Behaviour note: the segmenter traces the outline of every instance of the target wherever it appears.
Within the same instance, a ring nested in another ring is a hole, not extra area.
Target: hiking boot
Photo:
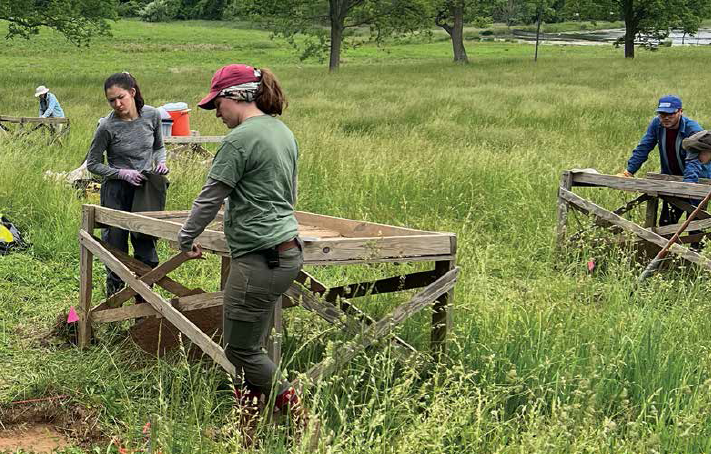
[[[304,436],[309,437],[306,441],[308,452],[317,452],[320,439],[320,420],[316,417],[311,417],[306,409],[302,404],[300,399],[294,388],[290,388],[276,397],[273,412],[273,416],[274,420],[290,417],[290,421],[293,428],[293,432],[291,436],[291,442],[296,444],[301,443]]]
[[[235,405],[239,418],[239,425],[245,447],[251,447],[255,441],[255,437],[261,411],[263,407],[262,399],[264,395],[260,392],[246,387],[239,388],[235,387],[234,391],[235,401]]]
[[[290,416],[295,428],[302,431],[307,428],[309,420],[308,412],[303,406],[299,397],[294,388],[291,387],[276,397],[273,412],[275,417],[286,415]]]

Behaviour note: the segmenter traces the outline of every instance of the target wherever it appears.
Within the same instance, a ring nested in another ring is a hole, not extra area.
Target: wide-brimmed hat
[[[35,97],[39,97],[41,95],[45,94],[49,92],[49,89],[43,85],[41,85],[36,88]]]
[[[683,139],[682,146],[685,150],[698,153],[705,151],[711,151],[711,131],[706,130],[702,130],[692,135],[687,138]]]
[[[250,66],[242,64],[229,64],[217,70],[212,78],[210,92],[198,103],[198,107],[208,110],[215,109],[214,101],[219,95],[221,91],[227,88],[251,82],[260,82],[259,71]]]

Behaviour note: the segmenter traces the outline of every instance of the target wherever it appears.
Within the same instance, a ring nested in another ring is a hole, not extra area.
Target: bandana
[[[261,85],[261,80],[258,82],[250,82],[225,88],[217,95],[220,96],[237,101],[253,102],[258,96],[258,92]],[[255,68],[254,73],[255,77],[261,78],[261,71]]]

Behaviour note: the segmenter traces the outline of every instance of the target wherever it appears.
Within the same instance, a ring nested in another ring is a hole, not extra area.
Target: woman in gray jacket
[[[166,166],[166,151],[162,140],[160,114],[154,107],[146,106],[135,78],[128,72],[112,74],[104,83],[106,98],[113,111],[98,124],[87,156],[87,167],[90,172],[103,177],[100,195],[101,206],[124,211],[159,211],[164,209],[167,180],[164,176],[170,171]],[[130,233],[135,258],[152,267],[157,266],[158,262],[154,238],[138,233]],[[110,226],[102,231],[102,240],[124,252],[128,252],[128,231]],[[124,284],[120,278],[107,268],[106,296],[119,292]],[[104,165],[104,153],[108,163]]]

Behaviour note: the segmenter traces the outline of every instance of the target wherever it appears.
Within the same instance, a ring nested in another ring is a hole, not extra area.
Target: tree
[[[454,61],[460,63],[469,63],[464,44],[464,24],[468,22],[480,25],[491,22],[490,11],[492,2],[484,0],[435,0],[433,5],[435,18],[434,19],[435,24],[447,32],[451,39],[453,48]]]
[[[347,39],[352,36],[349,32],[355,29],[367,27],[370,38],[378,42],[391,34],[414,31],[420,28],[426,16],[426,7],[425,0],[242,0],[238,6],[244,13],[265,24],[278,36],[286,38],[293,46],[302,50],[302,59],[329,53],[329,71],[336,71],[339,67],[343,46],[350,44]]]
[[[672,29],[680,29],[689,34],[695,34],[698,30],[702,18],[708,17],[711,0],[589,0],[581,3],[581,8],[589,18],[609,20],[613,18],[621,18],[625,21],[624,52],[626,58],[634,58],[635,51],[634,46],[636,38],[644,36],[652,36],[658,39],[666,37]]]
[[[6,38],[19,37],[28,38],[38,33],[41,27],[46,27],[54,29],[60,32],[70,41],[78,45],[87,44],[94,35],[105,35],[109,33],[109,25],[106,20],[116,20],[116,2],[112,0],[0,0],[0,20],[5,20],[9,22],[9,30]]]
[[[438,3],[436,9],[435,24],[445,30],[451,38],[453,49],[454,61],[460,63],[468,63],[468,59],[464,45],[463,39],[464,17],[466,2],[465,0],[445,0]]]

